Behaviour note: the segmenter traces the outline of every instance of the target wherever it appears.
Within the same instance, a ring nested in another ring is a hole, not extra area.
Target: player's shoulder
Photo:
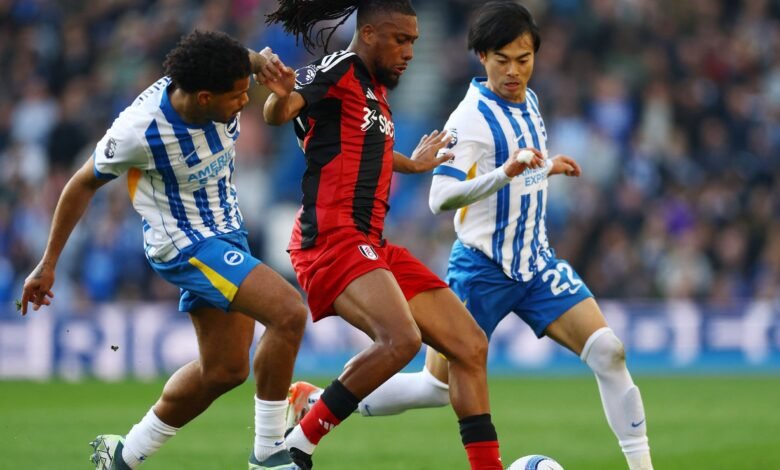
[[[171,78],[166,76],[159,79],[144,90],[139,94],[127,109],[135,111],[138,113],[146,113],[153,112],[159,109],[162,99],[165,94],[167,89],[171,82]]]
[[[296,72],[296,88],[304,87],[312,83],[316,80],[328,79],[334,81],[345,74],[353,63],[360,58],[354,53],[344,50],[340,50],[325,56],[303,67],[299,68]]]
[[[458,129],[458,133],[464,137],[470,136],[474,137],[490,133],[490,127],[483,117],[480,107],[480,97],[478,92],[475,92],[473,85],[471,85],[462,100],[449,116],[446,127],[453,129]]]
[[[145,99],[141,101],[138,99],[118,114],[107,131],[107,134],[112,140],[125,149],[129,151],[133,148],[144,146],[145,137],[158,121],[164,120],[159,101],[162,97],[146,95]],[[144,96],[144,92],[139,97]]]
[[[481,108],[489,101],[483,94],[482,89],[485,87],[475,78],[470,82],[466,93],[454,112],[465,119],[473,119],[475,116],[483,114],[483,110]]]
[[[153,118],[147,113],[132,107],[129,107],[124,110],[115,118],[110,127],[108,133],[116,137],[122,137],[123,141],[132,142],[139,132],[143,133]]]
[[[526,89],[526,97],[527,99],[535,108],[537,111],[539,108],[539,101],[538,96],[534,90],[529,87],[527,88]]]
[[[120,113],[115,122],[127,127],[146,127],[161,114],[161,105],[165,96],[167,87],[170,83],[170,77],[164,77],[152,84],[138,95],[135,100]]]

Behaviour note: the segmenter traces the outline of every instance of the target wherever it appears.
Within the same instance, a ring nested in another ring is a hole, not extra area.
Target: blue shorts
[[[453,247],[449,261],[447,280],[452,289],[463,302],[489,338],[501,320],[512,311],[529,325],[538,337],[542,337],[547,326],[575,305],[593,295],[581,279],[566,261],[552,258],[543,272],[526,282],[514,280],[506,276],[501,267],[481,252],[456,241]]]
[[[199,307],[215,307],[227,312],[240,285],[250,272],[262,262],[250,255],[246,231],[236,231],[206,239],[184,248],[176,258],[163,264],[150,261],[151,267],[166,280],[180,288],[179,311],[190,312]]]

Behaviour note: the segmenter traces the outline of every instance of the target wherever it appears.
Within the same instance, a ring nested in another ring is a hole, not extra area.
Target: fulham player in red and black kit
[[[407,250],[382,238],[393,170],[404,173],[428,171],[450,157],[436,155],[451,139],[437,132],[424,136],[410,159],[394,151],[394,126],[386,92],[396,86],[413,56],[413,45],[418,36],[416,15],[408,0],[281,0],[279,9],[269,16],[269,22],[282,23],[287,31],[301,37],[307,47],[315,46],[311,31],[319,20],[345,18],[357,10],[357,27],[349,49],[332,53],[295,73],[275,58],[277,67],[257,77],[273,91],[264,108],[265,121],[276,126],[293,120],[308,166],[302,181],[303,201],[288,249],[299,281],[306,292],[314,321],[335,313],[373,339],[373,344],[352,359],[286,439],[295,462],[303,468],[311,468],[311,455],[321,438],[352,413],[362,399],[404,367],[426,342],[448,359],[451,402],[459,420],[462,439],[472,469],[501,469],[497,437],[490,415],[486,375],[487,339],[453,291]]]

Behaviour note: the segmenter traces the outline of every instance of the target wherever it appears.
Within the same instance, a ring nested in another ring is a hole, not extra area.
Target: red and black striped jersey
[[[393,163],[394,129],[389,106],[386,100],[386,88],[374,79],[360,58],[352,52],[339,51],[297,71],[296,89],[307,103],[295,120],[295,130],[304,153],[307,167],[302,182],[303,199],[288,249],[305,249],[316,245],[318,238],[327,236],[333,229],[352,228],[361,231],[377,242],[381,240],[385,217],[389,207],[389,195]]]

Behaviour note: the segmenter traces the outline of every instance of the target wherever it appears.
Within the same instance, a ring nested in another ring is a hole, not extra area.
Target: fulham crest
[[[363,256],[370,260],[375,260],[379,259],[377,254],[371,246],[366,244],[362,244],[357,247]]]

